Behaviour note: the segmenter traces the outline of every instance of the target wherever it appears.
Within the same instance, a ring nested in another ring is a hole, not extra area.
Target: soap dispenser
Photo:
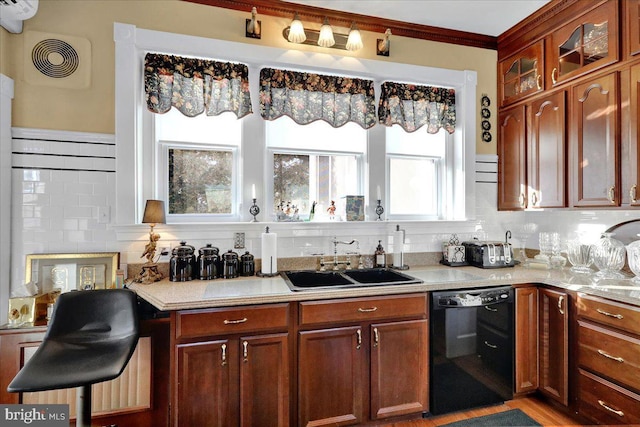
[[[386,266],[386,257],[384,249],[382,245],[381,244],[381,240],[379,240],[379,242],[376,248],[374,255],[375,255],[374,260],[374,267],[377,268],[385,268]]]

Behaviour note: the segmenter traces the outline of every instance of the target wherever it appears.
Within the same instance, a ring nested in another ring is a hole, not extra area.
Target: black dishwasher
[[[513,398],[514,301],[514,291],[509,285],[500,287],[432,292],[430,340],[430,413],[435,415],[500,403]]]

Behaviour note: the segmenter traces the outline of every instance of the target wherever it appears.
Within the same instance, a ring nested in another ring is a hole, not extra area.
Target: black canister
[[[197,263],[195,253],[195,249],[192,245],[187,245],[185,241],[182,241],[180,246],[177,247],[172,250],[172,256],[170,260],[170,280],[179,282],[190,281],[196,276]]]
[[[229,249],[227,252],[222,255],[222,277],[226,279],[239,277],[239,263],[238,254]]]
[[[255,265],[254,256],[249,253],[247,250],[240,258],[241,267],[240,276],[253,276],[255,273]]]
[[[219,260],[219,249],[207,243],[206,246],[199,249],[198,264],[199,280],[213,280],[219,276],[218,268]]]

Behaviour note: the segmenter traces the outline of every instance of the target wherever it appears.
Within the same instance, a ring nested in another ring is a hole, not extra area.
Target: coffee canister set
[[[220,255],[219,249],[209,244],[199,249],[197,255],[194,247],[182,241],[180,245],[172,250],[172,254],[169,265],[170,275],[170,281],[181,282],[199,279],[202,280],[212,280],[218,278],[228,279],[243,276],[253,276],[255,273],[255,263],[254,256],[247,251],[241,257],[235,252],[230,250]]]

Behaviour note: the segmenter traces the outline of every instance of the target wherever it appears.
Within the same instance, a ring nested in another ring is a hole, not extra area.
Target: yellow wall
[[[105,133],[114,133],[114,57],[113,22],[133,24],[140,28],[185,34],[288,49],[293,47],[280,34],[291,20],[257,14],[262,22],[262,40],[244,38],[244,23],[250,12],[240,12],[174,0],[41,0],[36,16],[24,22],[23,34],[12,34],[0,28],[0,71],[15,80],[15,97],[13,105],[13,127],[21,127]],[[482,154],[496,154],[496,74],[497,52],[490,50],[473,48],[392,36],[390,58],[376,56],[374,47],[376,38],[382,38],[381,34],[362,31],[365,48],[355,53],[339,50],[330,50],[332,54],[460,70],[475,70],[478,74],[477,99],[485,92],[492,99],[491,118],[493,141],[488,144],[481,141],[479,110],[477,120],[477,153]],[[91,43],[91,83],[88,89],[63,89],[48,85],[26,84],[24,77],[24,57],[23,38],[26,31],[36,31],[85,38]],[[296,44],[296,49],[327,52],[326,49]],[[334,31],[346,33],[347,28],[334,28]]]

